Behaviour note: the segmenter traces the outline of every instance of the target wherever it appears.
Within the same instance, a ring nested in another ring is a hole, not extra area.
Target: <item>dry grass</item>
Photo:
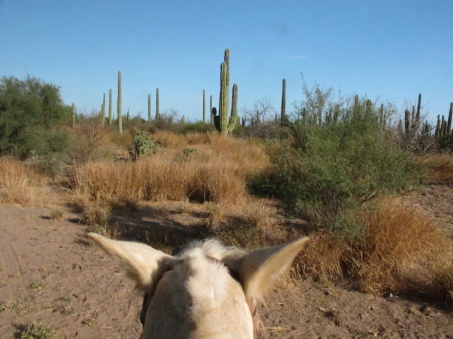
[[[28,206],[33,205],[38,197],[37,189],[46,185],[47,179],[44,175],[40,174],[33,170],[28,164],[12,158],[2,157],[0,160],[0,203],[16,203]]]
[[[453,241],[444,234],[441,228],[422,211],[404,206],[397,198],[387,198],[379,204],[373,212],[364,215],[365,228],[364,233],[364,260],[358,273],[362,290],[369,292],[379,292],[414,293],[431,296],[447,296],[453,289]]]
[[[193,201],[203,202],[210,201],[224,205],[238,205],[244,203],[247,194],[246,189],[247,179],[257,171],[269,166],[268,158],[262,148],[247,141],[221,137],[217,135],[190,134],[183,136],[165,132],[160,132],[153,135],[154,139],[167,148],[150,157],[141,159],[135,162],[117,162],[109,161],[91,162],[77,168],[75,175],[75,180],[78,191],[92,200],[101,200],[116,202],[126,199],[137,201],[143,200],[162,201],[168,200],[185,201],[189,199]],[[184,151],[188,146],[197,150],[195,154],[185,155]],[[204,142],[198,145],[194,142]]]
[[[453,156],[449,154],[433,154],[421,160],[423,161],[421,162],[428,166],[429,170],[428,173],[428,177],[433,181],[437,183],[441,183],[452,184],[453,182]]]

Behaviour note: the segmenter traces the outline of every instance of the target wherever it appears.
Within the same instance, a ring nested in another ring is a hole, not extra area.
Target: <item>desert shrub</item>
[[[91,120],[87,119],[71,128],[66,129],[69,135],[68,161],[72,164],[79,165],[92,161],[111,159],[114,157],[114,152],[109,143],[110,139],[115,139],[111,141],[115,143],[116,134],[112,132],[108,134],[108,130],[99,125],[98,120]]]
[[[17,156],[23,159],[29,156],[35,148],[37,140],[36,134],[36,130],[50,131],[57,125],[65,122],[70,113],[70,108],[64,105],[60,96],[59,87],[46,83],[39,79],[28,76],[25,80],[20,80],[12,76],[10,77],[3,77],[0,81],[0,155],[4,155],[8,154]]]
[[[182,134],[193,133],[205,133],[203,134],[209,133],[214,131],[215,129],[214,125],[200,122],[195,122],[197,123],[192,123],[186,124],[181,128],[181,132]]]
[[[337,119],[336,123],[317,123],[317,117],[311,118],[306,116],[291,125],[292,136],[288,142],[274,146],[269,154],[275,169],[268,177],[261,175],[255,183],[254,188],[259,190],[261,188],[283,199],[289,212],[300,216],[320,226],[326,227],[340,234],[356,232],[360,227],[348,217],[350,210],[384,192],[407,188],[416,181],[418,168],[409,153],[402,151],[387,138],[385,131],[373,112],[363,111],[354,106],[349,114]],[[308,124],[309,118],[314,122]]]
[[[68,134],[64,131],[39,131],[42,133],[36,133],[37,137],[37,140],[35,144],[36,156],[36,161],[39,167],[43,169],[46,174],[53,180],[55,179],[56,175],[62,171],[63,166],[68,159],[69,139]]]

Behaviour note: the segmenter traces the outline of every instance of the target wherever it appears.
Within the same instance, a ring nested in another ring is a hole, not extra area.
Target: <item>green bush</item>
[[[183,134],[192,133],[204,133],[206,134],[212,132],[215,128],[213,125],[200,122],[198,122],[194,123],[184,124],[181,130],[182,135]]]
[[[46,83],[39,79],[28,77],[23,81],[13,77],[3,77],[0,81],[0,155],[4,155],[9,154],[18,156],[23,159],[29,156],[36,146],[36,131],[41,130],[50,131],[53,127],[66,121],[70,114],[70,108],[64,105],[60,96],[59,87]]]
[[[292,136],[290,142],[271,147],[269,154],[274,167],[274,172],[266,175],[262,174],[254,180],[254,188],[282,198],[289,212],[302,217],[317,225],[341,234],[354,232],[358,226],[350,212],[363,203],[372,199],[381,193],[407,188],[414,183],[419,172],[409,153],[400,150],[390,137],[391,131],[385,129],[373,110],[366,110],[364,105],[357,103],[349,107],[333,121],[319,120],[319,116],[307,116],[292,123],[290,127]]]

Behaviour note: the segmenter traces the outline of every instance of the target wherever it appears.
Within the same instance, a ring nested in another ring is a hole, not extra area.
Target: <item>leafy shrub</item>
[[[209,133],[215,130],[215,129],[214,125],[200,122],[198,122],[194,123],[184,124],[184,125],[181,130],[181,133],[185,134],[190,133]]]
[[[289,212],[299,215],[315,224],[342,234],[347,233],[354,233],[361,227],[350,216],[350,211],[365,202],[372,199],[382,192],[408,188],[417,176],[417,167],[408,153],[402,151],[393,143],[374,112],[356,104],[333,122],[326,119],[319,122],[319,117],[305,117],[294,122],[291,127],[292,136],[289,141],[273,148],[270,156],[275,168],[273,173],[255,183],[255,188],[260,186],[282,198]]]
[[[18,156],[23,159],[29,156],[32,150],[34,150],[36,145],[36,129],[48,131],[58,124],[63,122],[65,118],[69,115],[70,108],[64,105],[60,96],[59,87],[46,83],[39,79],[28,77],[23,81],[13,77],[3,77],[0,81],[0,155],[10,154]]]

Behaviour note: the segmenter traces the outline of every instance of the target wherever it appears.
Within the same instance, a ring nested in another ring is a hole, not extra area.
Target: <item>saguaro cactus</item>
[[[421,114],[421,100],[422,96],[423,95],[419,94],[418,99],[417,109],[415,119],[415,124],[417,133],[418,133],[420,128]]]
[[[76,110],[75,103],[72,103],[72,127],[76,126],[75,125],[76,119]]]
[[[281,123],[282,125],[285,121],[286,111],[286,79],[283,79],[282,82],[282,93],[281,112]]]
[[[210,95],[210,111],[209,109],[210,115],[210,123],[212,123],[212,115],[213,117],[212,112],[212,107],[213,109],[212,102],[212,95]]]
[[[238,90],[238,85],[234,83],[232,90],[232,102],[231,117],[228,126],[228,132],[231,133],[236,127],[238,123],[238,110],[237,106]]]
[[[451,133],[452,123],[453,107],[453,101],[451,104],[450,102],[449,117],[448,115],[447,130],[447,134],[450,134]]]
[[[118,71],[118,92],[117,111],[118,121],[119,133],[122,134],[122,94],[121,81],[122,83],[121,71]]]
[[[159,105],[159,88],[156,88],[156,122],[160,120]]]
[[[110,89],[109,92],[109,114],[108,123],[109,127],[111,125],[113,120],[112,105],[112,89]]]
[[[104,126],[105,124],[105,107],[106,103],[105,100],[106,102],[105,98],[106,96],[107,95],[103,94],[103,103],[101,107],[101,116],[100,118],[101,126]]]
[[[151,96],[149,93],[148,98],[148,122],[151,122]]]
[[[203,90],[203,113],[202,111],[203,116],[202,114],[203,120],[202,119],[203,123],[206,123],[206,112],[205,97],[205,90]]]
[[[228,77],[229,79],[228,70],[228,66],[226,62],[222,62],[221,66],[220,77],[220,84],[219,107],[219,125],[218,130],[222,135],[226,135],[228,132],[228,118],[229,98],[229,94]]]

